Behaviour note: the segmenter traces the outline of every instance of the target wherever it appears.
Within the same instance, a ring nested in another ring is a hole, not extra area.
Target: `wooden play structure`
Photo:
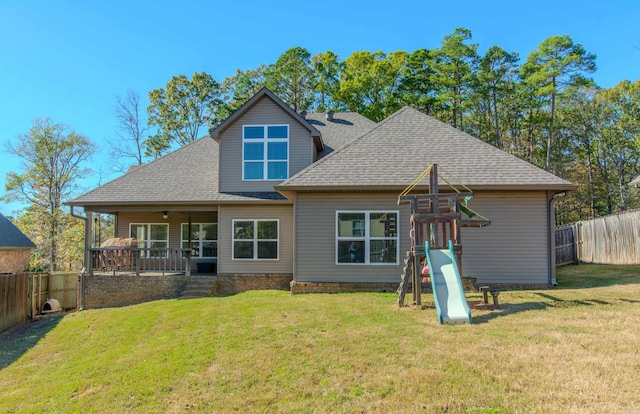
[[[461,183],[453,184],[448,181],[445,176],[438,176],[438,164],[432,164],[417,177],[399,196],[398,204],[409,204],[411,213],[411,229],[410,233],[411,243],[411,250],[407,252],[404,271],[402,275],[399,289],[398,306],[403,307],[410,280],[413,296],[413,302],[416,306],[421,304],[421,287],[422,279],[426,276],[421,273],[424,265],[427,261],[425,243],[433,250],[445,250],[452,246],[454,258],[452,262],[457,263],[458,270],[464,284],[472,288],[475,281],[471,278],[465,278],[462,269],[462,258],[461,227],[483,227],[491,224],[489,220],[467,207],[467,203],[473,196],[473,192]],[[429,178],[429,194],[418,194],[414,192],[415,188],[428,174]],[[440,192],[438,184],[439,178],[446,182],[449,187],[447,192]]]

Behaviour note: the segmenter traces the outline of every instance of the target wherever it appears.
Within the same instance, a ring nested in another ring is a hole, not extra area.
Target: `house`
[[[112,213],[116,218],[116,237],[136,237],[144,259],[153,256],[149,248],[187,250],[191,252],[185,275],[203,268],[202,263],[216,264],[206,270],[217,274],[217,284],[224,292],[252,288],[291,288],[293,292],[393,289],[398,286],[405,252],[411,248],[408,235],[410,227],[408,206],[398,204],[398,194],[432,163],[437,163],[453,188],[460,183],[474,190],[472,209],[491,220],[491,227],[462,229],[464,273],[477,278],[479,283],[515,286],[548,286],[554,282],[555,270],[553,238],[555,198],[574,188],[572,184],[407,106],[377,124],[356,113],[297,114],[266,88],[261,90],[207,136],[134,170],[67,203],[88,212]],[[442,180],[441,189],[449,186]]]
[[[0,274],[5,273],[19,273],[27,271],[29,267],[30,256],[31,250],[37,246],[10,221],[0,212]]]

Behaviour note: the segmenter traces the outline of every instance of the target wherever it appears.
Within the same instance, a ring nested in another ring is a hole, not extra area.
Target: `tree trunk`
[[[548,136],[547,147],[546,160],[545,171],[551,171],[551,156],[553,137],[554,120],[555,112],[555,102],[556,96],[554,92],[551,97],[550,120],[548,130]],[[554,89],[555,87],[555,79],[553,82]]]
[[[499,124],[499,120],[497,104],[497,99],[495,89],[493,89],[492,92],[493,108],[493,112],[495,136],[495,143],[496,147],[502,149],[502,143],[500,133]]]

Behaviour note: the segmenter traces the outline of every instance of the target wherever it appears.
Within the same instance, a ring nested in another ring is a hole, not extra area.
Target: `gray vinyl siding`
[[[549,232],[547,199],[546,192],[477,193],[469,205],[472,209],[491,220],[491,225],[483,228],[462,228],[463,264],[463,271],[466,276],[478,278],[483,283],[532,284],[549,284]]]
[[[219,234],[218,251],[218,273],[262,274],[267,273],[293,273],[293,206],[269,206],[257,207],[235,206],[220,206],[218,230]],[[234,219],[279,219],[279,260],[232,260],[232,254],[233,238],[232,229]]]
[[[296,201],[296,267],[294,277],[296,281],[311,282],[399,282],[406,252],[409,248],[409,211],[407,206],[397,206],[397,193],[368,193],[334,194],[298,193]],[[336,264],[336,212],[345,210],[364,211],[380,210],[385,211],[398,211],[398,230],[400,246],[397,265],[389,264],[356,265],[346,264]]]
[[[409,229],[410,228],[408,205],[397,205],[397,194],[380,193],[325,194],[313,193],[298,193],[295,207],[296,223],[296,265],[294,280],[302,282],[399,282],[405,256],[410,247]],[[547,284],[549,280],[547,204],[545,192],[477,193],[469,205],[474,210],[491,220],[492,225],[482,228],[462,228],[463,268],[465,275],[478,278],[479,283]],[[398,227],[400,242],[399,265],[336,265],[336,214],[338,210],[399,210]]]
[[[117,229],[115,237],[130,237],[130,223],[141,224],[169,224],[169,248],[181,248],[181,224],[189,221],[189,213],[173,212],[169,211],[168,218],[163,220],[161,212],[122,212],[117,215]],[[211,212],[197,212],[191,213],[191,223],[216,223],[218,220],[218,214],[215,210]]]
[[[264,125],[285,124],[289,125],[289,177],[294,175],[312,163],[314,158],[313,140],[308,130],[290,115],[268,98],[263,98],[249,111],[241,117],[222,133],[219,140],[219,191],[223,192],[258,191],[274,191],[273,187],[282,181],[242,181],[242,141],[243,125]]]

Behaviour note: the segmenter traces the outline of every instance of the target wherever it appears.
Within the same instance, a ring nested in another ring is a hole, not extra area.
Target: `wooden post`
[[[414,304],[419,305],[421,304],[421,285],[419,263],[419,255],[416,247],[420,244],[419,236],[420,226],[418,220],[414,219],[418,212],[418,201],[414,198],[411,202],[411,207],[413,234],[414,236],[412,241],[413,261],[413,292]]]

